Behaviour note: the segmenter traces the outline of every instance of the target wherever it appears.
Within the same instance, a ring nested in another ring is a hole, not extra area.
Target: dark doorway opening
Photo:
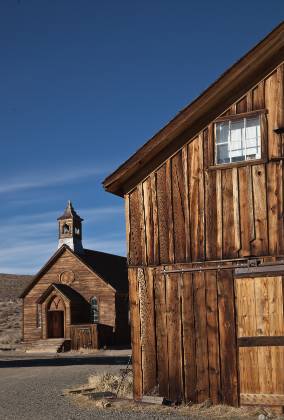
[[[58,310],[49,310],[48,313],[48,338],[64,338],[64,311]]]

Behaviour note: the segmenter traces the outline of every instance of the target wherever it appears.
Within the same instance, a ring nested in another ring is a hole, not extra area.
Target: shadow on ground
[[[127,365],[130,357],[124,356],[98,356],[94,357],[69,357],[63,358],[59,357],[47,358],[43,358],[19,359],[21,358],[14,359],[0,360],[0,368],[6,368],[33,367],[55,366],[90,365]]]

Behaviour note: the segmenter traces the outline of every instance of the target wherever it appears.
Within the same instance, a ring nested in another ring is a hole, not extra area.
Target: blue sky
[[[197,96],[223,72],[283,20],[284,10],[283,1],[265,2],[261,0],[228,2],[219,1],[151,0],[136,1],[58,0],[0,0],[0,47],[1,55],[0,78],[0,233],[0,272],[13,273],[35,273],[57,248],[57,218],[63,211],[68,199],[72,200],[75,208],[85,220],[83,231],[85,247],[125,255],[125,243],[123,200],[103,191],[101,181],[187,104]]]

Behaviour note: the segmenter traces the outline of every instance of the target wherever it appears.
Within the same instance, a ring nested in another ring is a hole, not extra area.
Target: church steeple
[[[83,220],[75,211],[70,200],[69,200],[62,216],[57,219],[59,224],[59,238],[58,249],[64,244],[68,245],[74,252],[78,253],[82,253],[84,252],[82,244],[82,222]]]

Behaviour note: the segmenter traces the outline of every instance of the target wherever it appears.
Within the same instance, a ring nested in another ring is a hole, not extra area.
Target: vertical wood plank
[[[166,184],[167,198],[168,220],[167,228],[168,232],[169,240],[169,249],[168,262],[173,263],[174,263],[175,259],[174,240],[174,236],[173,215],[173,207],[172,186],[172,161],[173,160],[169,159],[166,162]]]
[[[269,255],[281,255],[284,251],[284,231],[283,208],[283,161],[279,162],[271,162],[267,164],[267,189],[268,211],[268,220],[269,242]]]
[[[174,239],[175,261],[178,262],[186,262],[186,252],[185,211],[185,203],[186,199],[184,187],[184,181],[182,159],[182,153],[180,152],[172,157],[172,193],[173,201],[172,199],[173,213]]]
[[[141,203],[139,198],[139,194],[137,189],[130,193],[129,197],[130,211],[130,252],[129,265],[142,265],[142,239],[141,219],[142,221],[141,206],[140,208]]]
[[[206,203],[205,207],[206,229],[206,259],[216,259],[222,257],[222,198],[220,197],[221,193],[221,186],[217,184],[221,182],[220,177],[220,171],[207,171],[205,174],[205,191]]]
[[[279,72],[275,70],[265,81],[265,105],[268,110],[267,118],[268,122],[268,131],[269,135],[268,148],[269,158],[274,157],[281,156],[281,147],[280,136],[273,131],[274,129],[279,127],[278,126],[279,112],[281,108],[281,103],[280,105],[282,95],[281,91],[281,87],[279,83]]]
[[[238,186],[234,184],[237,182],[233,176],[233,169],[227,169],[222,172],[223,203],[223,212],[222,216],[223,222],[223,258],[234,258],[238,257],[238,251],[240,247],[239,238],[239,222],[237,219],[235,222],[235,217],[238,217],[234,207],[238,205],[238,200],[235,204],[234,199],[234,190],[235,192]]]
[[[252,110],[260,110],[265,108],[265,92],[264,94],[265,88],[265,83],[266,82],[262,81],[257,85],[257,87],[253,89],[252,94]]]
[[[149,265],[153,265],[154,261],[154,232],[153,211],[152,198],[151,179],[148,177],[142,184],[143,195],[144,201],[144,213],[145,225],[146,247],[146,255],[147,261]]]
[[[153,218],[153,263],[154,265],[158,265],[160,260],[159,255],[159,223],[158,216],[157,197],[157,193],[156,174],[152,173],[150,177],[151,181],[151,194],[152,198]]]
[[[147,241],[146,230],[145,209],[144,199],[143,186],[141,182],[137,187],[138,193],[138,199],[140,220],[141,238],[142,262],[141,260],[142,265],[147,265],[147,260],[148,262],[147,255]]]
[[[252,186],[251,167],[247,166],[248,167],[241,167],[238,169],[239,173],[239,187],[240,195],[239,193],[240,213],[240,226],[241,242],[240,257],[250,256],[251,252],[251,241],[255,240],[254,222],[254,218]]]
[[[254,206],[254,213],[255,235],[255,240],[251,242],[252,248],[252,255],[258,256],[259,255],[266,255],[268,252],[268,240],[267,217],[267,207],[266,188],[266,184],[265,165],[253,165],[252,168],[253,194]]]
[[[183,345],[184,359],[184,380],[185,398],[186,402],[197,402],[196,389],[196,351],[195,332],[194,309],[194,301],[193,278],[192,274],[188,272],[184,272],[182,275],[182,286],[181,290],[182,308]]]
[[[218,310],[219,320],[220,349],[221,371],[221,378],[223,403],[235,406],[238,406],[238,391],[237,368],[237,349],[235,325],[234,296],[233,279],[232,272],[228,270],[221,270],[218,274],[218,300],[219,306]]]
[[[190,207],[191,238],[191,253],[193,261],[199,261],[204,259],[204,190],[203,167],[203,162],[202,139],[198,137],[189,144],[188,153],[189,162],[188,166],[189,170],[189,185]]]
[[[209,398],[209,383],[208,360],[207,333],[206,316],[204,316],[204,308],[206,308],[206,294],[204,274],[203,272],[197,272],[193,274],[194,278],[194,296],[195,302],[194,306],[195,318],[196,344],[196,358],[197,380],[197,398],[198,402],[202,402]]]
[[[183,396],[183,385],[181,381],[181,351],[180,342],[181,338],[180,319],[180,309],[178,289],[179,278],[179,274],[175,273],[171,273],[166,276],[166,300],[167,322],[168,348],[169,368],[169,396],[172,401],[181,401]]]
[[[159,240],[159,248],[160,262],[161,264],[169,262],[169,246],[168,223],[168,202],[166,184],[166,168],[165,164],[160,168],[159,168],[156,174],[157,188],[157,202],[158,218]]]
[[[138,291],[140,306],[139,308],[140,312],[140,336],[142,351],[142,361],[143,383],[143,394],[146,394],[152,391],[156,385],[156,343],[154,319],[154,314],[153,269],[149,268],[146,269],[138,268],[137,279],[138,277]]]
[[[168,353],[167,330],[167,325],[166,302],[166,294],[165,279],[163,274],[157,271],[154,279],[155,301],[156,330],[157,348],[157,375],[159,391],[159,395],[166,397],[169,397],[168,380],[169,380],[168,367]]]
[[[142,360],[141,356],[140,333],[140,323],[139,304],[138,293],[137,274],[137,270],[134,268],[128,268],[129,286],[129,302],[130,306],[131,328],[132,354],[132,364],[134,381],[133,386],[133,393],[134,399],[138,400],[142,398]]]
[[[185,239],[185,258],[187,262],[191,262],[191,255],[190,228],[191,230],[190,221],[189,199],[188,178],[188,147],[189,146],[185,145],[182,150],[182,160],[184,179],[184,192],[185,196],[184,201],[184,206],[185,228],[185,233],[184,231]]]
[[[129,196],[127,193],[124,197],[125,201],[125,216],[126,234],[126,238],[127,254],[127,258],[129,264],[130,258],[130,215],[129,200]]]
[[[221,394],[219,354],[219,336],[218,313],[218,300],[217,281],[216,272],[213,271],[205,273],[206,293],[206,307],[207,329],[208,353],[209,378],[210,398],[214,404],[221,402]]]

